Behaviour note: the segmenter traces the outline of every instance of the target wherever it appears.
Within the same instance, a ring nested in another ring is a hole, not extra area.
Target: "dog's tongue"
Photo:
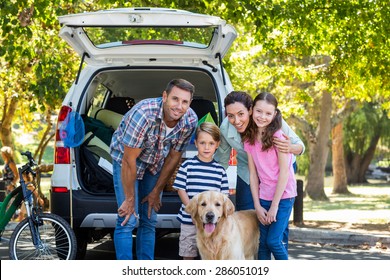
[[[211,223],[206,223],[208,224],[205,224],[204,228],[207,233],[212,233],[215,229],[215,224]]]

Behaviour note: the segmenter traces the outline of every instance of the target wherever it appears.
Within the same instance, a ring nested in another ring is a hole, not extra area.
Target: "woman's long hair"
[[[224,104],[225,110],[227,106],[236,103],[240,103],[245,106],[248,111],[252,108],[253,102],[252,97],[248,94],[246,92],[240,91],[232,91],[225,97],[224,102]]]
[[[276,114],[274,118],[270,124],[266,128],[261,138],[262,144],[262,150],[265,151],[273,146],[273,137],[274,133],[282,127],[282,116],[280,111],[277,106],[278,106],[278,102],[274,95],[267,92],[263,92],[256,96],[253,102],[253,106],[255,106],[257,102],[263,100],[270,104],[275,106]],[[258,128],[253,119],[253,114],[249,122],[247,129],[242,134],[242,142],[248,141],[252,145],[254,145],[258,134]]]

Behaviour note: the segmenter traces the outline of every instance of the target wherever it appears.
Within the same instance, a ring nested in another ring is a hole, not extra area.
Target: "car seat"
[[[135,100],[133,98],[129,97],[113,97],[109,99],[108,99],[106,104],[105,109],[107,109],[118,113],[123,115],[127,113],[135,104]]]

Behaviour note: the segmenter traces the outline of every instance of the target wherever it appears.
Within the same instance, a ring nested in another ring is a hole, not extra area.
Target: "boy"
[[[224,168],[212,158],[220,143],[221,134],[218,126],[212,123],[204,122],[197,127],[195,134],[195,144],[198,150],[197,156],[182,163],[177,173],[173,187],[178,190],[178,194],[182,201],[182,205],[177,219],[181,222],[181,231],[179,241],[179,255],[186,260],[191,260],[198,256],[198,252],[196,244],[196,229],[189,214],[184,211],[185,207],[193,196],[201,192],[209,190],[221,192],[228,195],[229,191],[227,175]]]

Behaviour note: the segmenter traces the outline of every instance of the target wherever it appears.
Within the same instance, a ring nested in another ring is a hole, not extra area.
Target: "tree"
[[[365,174],[374,156],[376,148],[381,137],[386,141],[385,139],[390,139],[390,120],[385,111],[376,103],[367,103],[358,110],[348,117],[344,125],[346,153],[346,167],[348,182],[349,184],[353,184],[366,182]]]
[[[281,97],[285,97],[286,103],[292,103],[294,119],[302,130],[306,130],[307,139],[311,159],[307,185],[308,195],[314,199],[325,199],[323,188],[323,180],[325,173],[325,164],[329,142],[323,139],[329,136],[331,123],[323,117],[337,116],[338,109],[350,99],[365,102],[370,99],[387,98],[382,104],[383,108],[389,107],[389,80],[387,74],[389,70],[389,51],[386,33],[382,30],[388,30],[389,22],[389,6],[382,1],[276,1],[259,3],[252,1],[259,5],[252,12],[257,17],[256,24],[255,39],[271,62],[277,56],[279,61],[274,67],[278,69],[273,71],[280,74],[271,78],[272,91],[278,91]],[[373,79],[378,80],[380,85],[375,89],[383,89],[372,92],[356,89],[369,83]],[[320,70],[309,79],[300,79],[297,73],[301,72],[302,67],[311,71]],[[326,136],[309,132],[318,124],[325,129]],[[297,81],[302,84],[313,84],[313,89],[302,90],[300,86],[292,87]],[[317,86],[323,89],[327,97],[321,100],[311,94],[318,94]],[[296,66],[295,74],[289,79],[279,72],[292,73],[290,67]],[[318,110],[319,106],[326,112],[333,112],[326,115]],[[295,97],[288,93],[289,89],[294,92]],[[248,74],[254,69],[247,69]],[[307,105],[308,101],[316,102]],[[328,109],[333,105],[333,111]],[[247,78],[244,83],[249,83]],[[300,97],[305,96],[306,100]]]
[[[309,197],[315,200],[327,200],[327,197],[324,191],[324,175],[326,162],[328,155],[330,143],[329,142],[329,138],[331,127],[332,95],[328,92],[323,90],[320,103],[320,115],[318,125],[319,126],[315,129],[305,121],[301,119],[300,120],[305,136],[310,139],[309,143],[310,155],[310,163],[306,189],[305,190]]]
[[[74,71],[68,71],[71,69],[75,70],[77,66],[77,57],[58,36],[59,25],[57,19],[58,15],[74,10],[72,5],[74,1],[28,1],[24,0],[15,2],[2,1],[0,5],[0,42],[2,46],[0,50],[0,61],[1,65],[0,76],[0,92],[1,100],[4,104],[1,117],[2,121],[0,125],[0,139],[3,145],[12,145],[12,125],[16,116],[23,121],[26,132],[37,128],[30,122],[33,118],[32,113],[37,112],[46,115],[52,114],[62,101],[73,77]],[[51,136],[47,133],[39,140],[46,144]],[[51,121],[46,123],[47,127],[51,129],[53,125]],[[42,155],[43,150],[35,152]],[[38,147],[45,147],[41,143]]]
[[[345,164],[343,140],[343,124],[344,123],[340,122],[334,126],[332,130],[332,155],[333,153],[332,161],[334,181],[333,184],[333,189],[332,193],[344,194],[348,194],[349,192],[347,185],[347,177]]]
[[[249,91],[252,95],[261,90],[272,91],[279,99],[285,118],[295,122],[296,127],[305,135],[311,160],[307,186],[310,196],[323,199],[324,162],[328,156],[330,127],[325,117],[334,118],[345,103],[352,98],[361,104],[379,99],[382,110],[390,110],[389,71],[390,60],[388,37],[390,13],[387,1],[372,0],[332,1],[273,0],[269,1],[250,0],[232,1],[187,0],[173,1],[163,0],[149,1],[135,0],[130,2],[102,0],[98,1],[58,0],[22,0],[18,1],[1,1],[0,6],[0,64],[0,101],[9,105],[3,107],[0,139],[4,143],[11,143],[12,123],[16,115],[26,116],[26,112],[19,109],[23,107],[46,116],[57,109],[70,86],[80,61],[76,55],[58,35],[59,28],[57,16],[65,14],[128,6],[145,6],[175,8],[221,16],[237,28],[239,35],[231,51],[224,60],[235,88]],[[44,133],[42,132],[42,142],[38,147],[43,148],[52,133]]]

